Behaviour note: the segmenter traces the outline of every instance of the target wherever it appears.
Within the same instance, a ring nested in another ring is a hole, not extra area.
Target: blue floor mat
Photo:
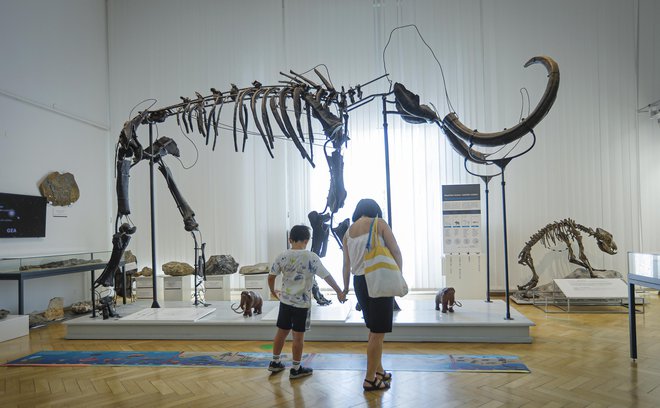
[[[41,366],[140,366],[191,367],[207,366],[214,367],[266,368],[272,356],[270,353],[238,352],[187,352],[165,351],[41,351],[1,365],[8,367]],[[383,354],[383,365],[391,371],[446,372],[518,372],[527,373],[531,371],[515,356],[491,355],[400,354]],[[364,370],[366,366],[366,354],[309,353],[304,355],[302,364],[317,370]],[[282,359],[286,365],[290,365],[290,356],[283,354]]]

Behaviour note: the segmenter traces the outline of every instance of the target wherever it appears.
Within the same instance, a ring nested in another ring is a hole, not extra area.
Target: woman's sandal
[[[390,384],[380,379],[376,378],[372,381],[369,380],[365,378],[364,382],[371,385],[369,386],[363,386],[364,391],[373,391],[386,390],[390,388]]]
[[[385,382],[391,382],[392,378],[392,373],[385,371],[383,372],[376,372],[376,375],[378,378],[379,376],[381,380]]]

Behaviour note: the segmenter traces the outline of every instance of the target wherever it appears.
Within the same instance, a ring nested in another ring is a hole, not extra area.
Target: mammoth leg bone
[[[115,274],[118,270],[123,254],[129,243],[132,235],[136,230],[136,228],[131,226],[127,223],[123,223],[118,229],[118,230],[113,236],[112,243],[113,241],[113,248],[110,259],[101,275],[95,280],[94,285],[95,288],[101,286],[110,287],[114,287],[114,278]]]
[[[330,173],[330,185],[326,205],[329,210],[333,214],[343,207],[347,193],[344,187],[343,171],[344,163],[340,148],[334,150],[330,156],[326,155],[327,160]]]
[[[180,213],[183,218],[184,226],[185,230],[190,232],[198,229],[198,224],[194,218],[195,215],[193,211],[181,194],[174,180],[170,171],[163,162],[162,159],[158,158],[158,166],[159,170],[163,175],[166,181],[169,190],[176,203]]]
[[[131,166],[131,162],[130,158],[119,158],[116,163],[117,169],[116,186],[118,213],[121,216],[130,215],[129,194],[129,174]]]
[[[308,214],[308,218],[312,229],[312,240],[311,251],[315,253],[320,257],[324,257],[326,254],[331,222],[331,215],[326,213],[320,214],[316,211],[313,211]]]
[[[175,182],[169,169],[161,158],[169,154],[179,158],[179,150],[176,144],[172,139],[166,137],[162,137],[157,140],[147,149],[145,149],[145,154],[150,156],[158,166],[159,171],[163,174],[169,190],[172,195],[183,218],[185,230],[190,232],[197,230],[198,224],[194,218],[195,214],[181,194]]]

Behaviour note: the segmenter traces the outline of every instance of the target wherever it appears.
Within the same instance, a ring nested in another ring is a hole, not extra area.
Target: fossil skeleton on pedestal
[[[603,229],[599,228],[593,229],[577,223],[570,218],[550,223],[531,236],[529,240],[518,255],[518,263],[527,266],[531,269],[533,275],[529,282],[523,285],[518,285],[518,289],[522,291],[529,291],[538,285],[539,277],[535,269],[531,253],[533,246],[540,242],[546,248],[551,249],[551,246],[560,245],[568,252],[568,258],[569,262],[583,267],[589,271],[590,277],[594,277],[594,270],[600,270],[593,268],[584,251],[584,246],[581,232],[595,239],[600,250],[611,255],[617,253],[617,246],[613,239],[613,235]],[[577,244],[578,251],[577,257],[572,244]]]

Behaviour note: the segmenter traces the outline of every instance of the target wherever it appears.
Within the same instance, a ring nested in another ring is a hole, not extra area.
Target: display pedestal
[[[535,294],[533,301],[534,305],[547,313],[627,313],[627,307],[628,289],[626,283],[621,279],[609,279],[592,278],[588,279],[553,279],[558,290],[549,293]]]
[[[29,334],[29,315],[7,315],[4,319],[0,320],[0,342],[2,342],[20,337],[25,336]]]
[[[231,300],[231,275],[207,275],[205,283],[205,300]]]
[[[105,320],[82,317],[62,322],[67,331],[65,339],[117,339],[210,340],[252,341],[272,341],[280,302],[264,300],[262,313],[247,317],[233,311],[231,307],[236,301],[213,301],[211,308],[194,306],[187,302],[165,302],[160,309],[143,311],[140,315],[134,314],[150,307],[150,301],[142,301],[117,307],[123,318]],[[529,328],[535,324],[516,310],[512,310],[513,320],[501,319],[506,306],[500,299],[489,303],[479,300],[465,300],[455,313],[442,313],[436,310],[432,299],[414,299],[412,294],[396,300],[402,308],[393,314],[393,331],[386,336],[389,342],[409,342],[531,343],[532,339]],[[312,302],[311,313],[311,330],[305,333],[305,341],[352,341],[367,342],[369,331],[365,328],[362,312],[355,310],[355,296],[344,303],[334,302],[326,306],[320,306]],[[187,308],[192,315],[184,315],[180,308]]]
[[[193,299],[194,285],[194,275],[188,275],[184,276],[164,276],[164,299],[167,301],[187,301]]]
[[[144,276],[136,278],[137,290],[137,299],[153,299],[153,276]],[[157,276],[157,295],[158,299],[163,300],[164,298],[164,286],[163,282],[164,278],[163,276]]]
[[[245,290],[250,290],[256,292],[260,294],[264,300],[275,300],[275,298],[270,295],[270,290],[268,286],[268,279],[269,273],[261,274],[244,275],[245,285]],[[275,289],[280,291],[281,287],[281,275],[277,275],[275,283]]]
[[[456,296],[458,300],[469,299],[483,299],[486,291],[486,283],[484,278],[485,272],[485,257],[477,253],[472,254],[448,254],[443,257],[443,270],[445,281],[445,287],[453,287],[456,291]]]

